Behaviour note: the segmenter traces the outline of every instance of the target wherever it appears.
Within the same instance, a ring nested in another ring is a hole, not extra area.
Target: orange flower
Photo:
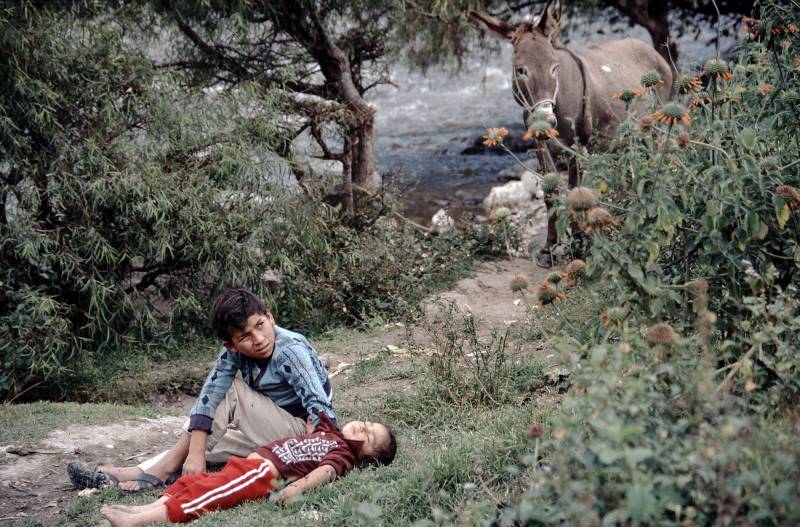
[[[628,104],[638,97],[642,97],[644,93],[642,89],[637,87],[638,88],[630,88],[619,91],[612,94],[611,97],[619,99],[624,103]]]
[[[772,84],[763,84],[759,85],[759,91],[763,97],[767,95],[773,91],[774,87]]]
[[[483,136],[484,138],[483,144],[487,146],[493,147],[503,143],[503,139],[508,135],[508,129],[500,127],[502,128],[487,128],[487,134]]]
[[[668,103],[654,114],[655,119],[665,124],[676,125],[680,122],[687,124],[691,123],[691,118],[686,110],[686,108],[677,103]]]
[[[689,108],[692,109],[696,108],[700,106],[706,105],[711,103],[711,99],[710,95],[706,92],[700,92],[693,97],[689,104]]]
[[[740,94],[746,91],[746,88],[742,86],[739,86],[734,89],[725,91],[721,93],[719,100],[720,103],[727,103],[738,104],[741,100]]]
[[[694,76],[687,74],[682,74],[679,78],[677,82],[678,87],[681,93],[686,94],[692,92],[699,92],[701,88],[701,84],[700,79]]]
[[[703,74],[705,76],[712,76],[719,80],[732,80],[733,75],[727,62],[720,59],[712,58],[707,61],[704,67]]]
[[[529,127],[523,137],[523,140],[528,141],[534,137],[539,138],[551,138],[559,135],[558,131],[550,125],[548,121],[544,119],[538,119],[531,122]]]

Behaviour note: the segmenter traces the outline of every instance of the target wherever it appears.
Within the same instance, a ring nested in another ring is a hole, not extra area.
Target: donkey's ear
[[[511,40],[511,36],[517,27],[495,18],[479,12],[474,11],[470,11],[469,16],[487,31],[492,36],[500,40]]]
[[[562,11],[561,0],[549,0],[542,15],[541,16],[538,23],[538,28],[549,38],[555,42],[556,39]]]

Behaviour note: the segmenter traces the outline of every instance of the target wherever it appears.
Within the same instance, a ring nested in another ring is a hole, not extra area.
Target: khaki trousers
[[[208,436],[206,462],[221,463],[226,461],[232,456],[245,457],[260,447],[279,439],[306,433],[306,421],[295,417],[274,403],[271,399],[252,389],[238,375],[215,411],[211,433]]]

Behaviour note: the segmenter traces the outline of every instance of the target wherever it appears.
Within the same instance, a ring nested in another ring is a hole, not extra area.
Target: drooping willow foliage
[[[247,243],[261,224],[267,192],[273,185],[268,175],[279,170],[269,152],[281,133],[274,120],[274,99],[257,91],[212,96],[181,93],[168,77],[157,76],[150,62],[127,43],[123,27],[113,24],[77,25],[68,13],[54,13],[22,4],[0,10],[0,218],[0,394],[12,395],[53,380],[53,389],[92,368],[97,359],[110,350],[156,343],[173,324],[203,312],[208,296],[225,283],[261,288],[259,254]]]

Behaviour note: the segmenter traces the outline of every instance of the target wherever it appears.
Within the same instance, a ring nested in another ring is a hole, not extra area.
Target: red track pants
[[[163,495],[170,496],[166,503],[168,520],[174,523],[188,522],[207,512],[222,509],[231,508],[245,501],[260,499],[266,496],[275,489],[274,481],[276,476],[263,459],[231,457],[221,472],[211,473],[203,473],[179,478],[175,483],[164,491]]]

